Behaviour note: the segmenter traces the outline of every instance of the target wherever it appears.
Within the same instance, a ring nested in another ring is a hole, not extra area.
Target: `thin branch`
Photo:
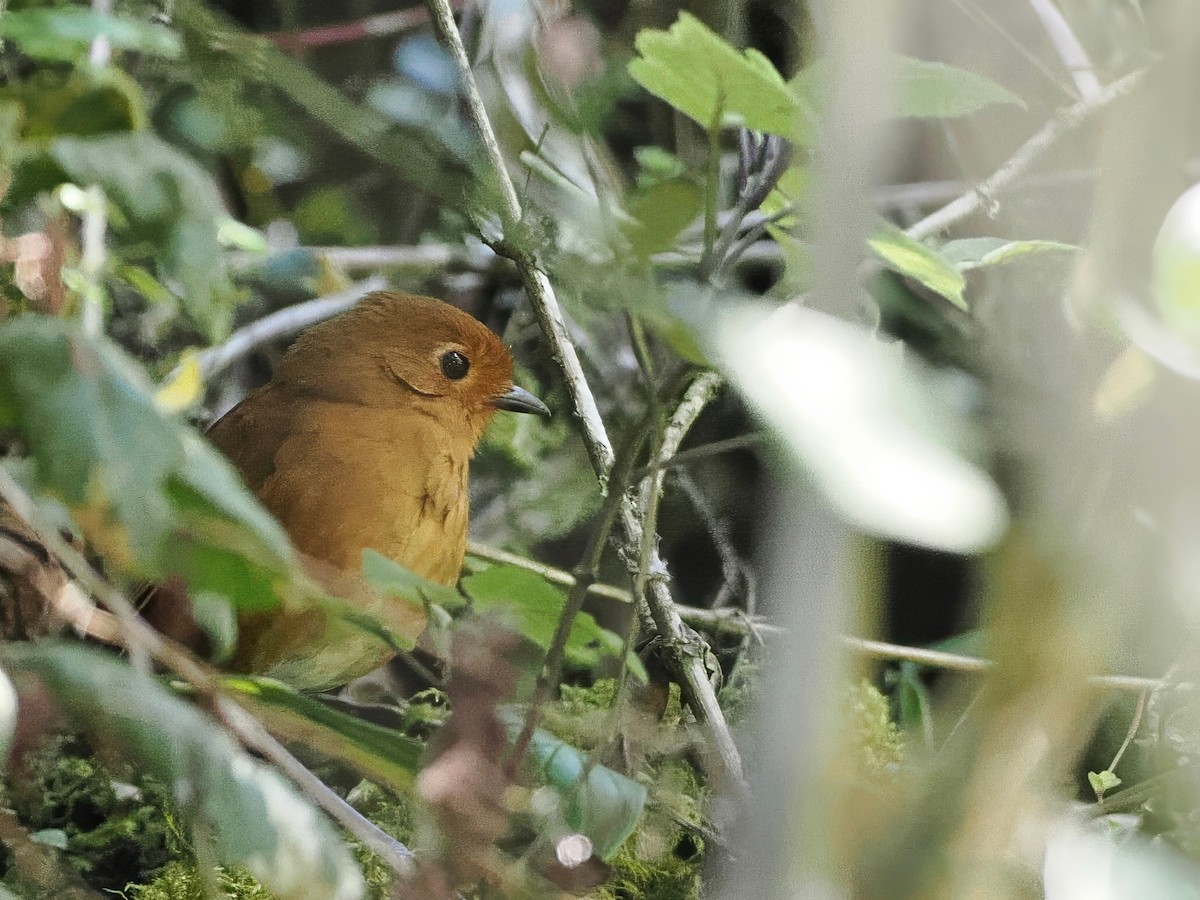
[[[496,262],[495,254],[483,244],[476,247],[443,244],[356,246],[352,247],[320,246],[296,248],[350,275],[378,273],[382,271],[417,275],[440,272],[452,268],[485,271]],[[236,273],[254,272],[269,263],[273,256],[268,254],[233,251],[226,256],[230,268]]]
[[[492,245],[515,263],[553,359],[561,373],[573,405],[588,456],[602,488],[606,486],[614,461],[612,446],[567,329],[557,299],[547,276],[538,266],[534,254],[519,245],[509,233]],[[467,54],[453,19],[453,13],[448,0],[426,0],[436,29],[450,51],[460,77],[460,87],[466,94],[468,114],[482,138],[492,173],[499,182],[503,221],[507,230],[520,222],[521,211],[516,192],[479,94]],[[677,661],[676,676],[689,687],[683,694],[696,719],[706,727],[714,744],[718,747],[723,781],[740,787],[746,783],[740,756],[713,690],[706,677],[695,678],[695,666],[681,657]],[[642,540],[641,523],[630,497],[621,497],[620,518],[627,551],[634,553]],[[656,579],[651,587],[652,609],[669,610],[674,606],[666,579]],[[656,570],[663,567],[656,551],[651,558]],[[674,630],[660,632],[669,641],[677,638]],[[663,621],[670,626],[672,617],[664,614]]]
[[[989,177],[964,194],[922,219],[906,230],[907,236],[920,240],[946,230],[962,221],[990,203],[993,197],[1026,172],[1041,155],[1067,133],[1080,126],[1093,115],[1132,91],[1145,73],[1144,69],[1129,74],[1109,85],[1095,98],[1078,102],[1059,113],[1030,138],[1003,164]]]
[[[1086,51],[1075,35],[1065,17],[1052,0],[1029,0],[1031,6],[1041,22],[1056,52],[1071,76],[1082,100],[1094,101],[1101,95],[1102,87]]]
[[[637,471],[634,476],[635,481],[639,480],[657,469],[674,468],[733,451],[758,447],[762,445],[766,437],[765,432],[752,432],[682,450],[669,459],[648,464]]]
[[[282,49],[292,51],[347,43],[365,39],[404,33],[415,30],[428,23],[428,12],[416,7],[367,16],[353,21],[310,28],[298,31],[268,33],[263,35]]]
[[[596,577],[622,502],[633,462],[645,440],[646,427],[637,427],[620,453],[612,470],[608,493],[605,498],[596,524],[593,528],[577,569],[554,634],[536,682],[523,725],[505,766],[510,781],[515,776],[539,722],[544,705],[558,687],[569,634],[576,618]]]
[[[83,589],[71,599],[76,606],[90,594],[115,614],[121,628],[121,641],[135,663],[150,658],[181,677],[203,694],[217,699],[217,706],[227,727],[242,744],[260,752],[289,777],[312,800],[365,846],[377,854],[398,876],[407,877],[412,868],[407,849],[322,784],[320,789],[315,788],[314,781],[320,781],[272,737],[260,723],[229,698],[220,696],[219,680],[211,669],[199,661],[185,648],[156,631],[140,617],[130,601],[95,571],[89,562],[50,525],[44,522],[34,502],[5,469],[0,468],[0,497],[28,526],[33,534],[58,560],[64,570]]]
[[[841,640],[844,646],[853,653],[870,658],[911,662],[931,668],[970,674],[985,674],[994,668],[995,662],[983,658],[844,635]],[[758,617],[748,616],[736,609],[715,610],[676,606],[681,618],[694,627],[742,637],[752,632],[773,635],[784,635],[783,629]],[[468,555],[493,563],[516,566],[536,573],[550,582],[569,588],[576,582],[570,573],[515,554],[472,541],[468,546]],[[1162,686],[1162,679],[1124,675],[1099,675],[1088,677],[1087,682],[1091,687],[1123,691],[1141,691]],[[632,593],[618,587],[601,583],[589,585],[589,595],[627,604],[633,604]]]
[[[1150,691],[1145,689],[1140,694],[1133,718],[1122,743],[1107,768],[1108,772],[1114,772],[1140,728],[1146,708],[1147,701]]]
[[[213,378],[234,363],[265,343],[295,334],[307,327],[332,317],[356,305],[366,294],[386,288],[388,283],[382,276],[375,276],[354,284],[345,291],[290,306],[262,318],[236,331],[222,343],[208,348],[198,354],[196,358],[202,377],[206,380]]]

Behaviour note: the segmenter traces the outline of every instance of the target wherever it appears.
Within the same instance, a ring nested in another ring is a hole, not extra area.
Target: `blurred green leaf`
[[[62,6],[55,8],[37,8],[5,11],[0,17],[0,37],[13,41],[25,55],[44,60],[70,61],[83,54],[97,37],[105,36],[114,48],[173,58],[181,53],[181,44],[176,34],[167,27],[126,17],[103,13],[86,7]]]
[[[893,108],[895,116],[911,118],[952,118],[968,115],[992,105],[1026,105],[1019,97],[987,78],[970,71],[938,62],[928,61],[897,55],[892,59],[892,73],[894,80]],[[803,68],[791,81],[790,85],[797,95],[816,108],[822,108],[826,89],[823,83],[826,77],[824,62],[819,60]]]
[[[895,61],[897,104],[898,114],[904,117],[927,118],[949,118],[967,115],[991,105],[1002,104],[1026,106],[1019,97],[989,79],[974,72],[942,63],[898,56]]]
[[[1106,792],[1120,785],[1122,781],[1114,772],[1107,770],[1099,772],[1088,771],[1088,778],[1089,783],[1095,792],[1098,798],[1102,798]]]
[[[17,429],[27,443],[38,487],[67,504],[92,546],[105,556],[111,571],[157,581],[178,573],[194,595],[210,591],[246,609],[272,607],[291,578],[292,550],[282,529],[248,492],[230,465],[188,428],[170,420],[154,405],[150,388],[139,370],[111,343],[86,337],[75,326],[57,319],[27,314],[0,326],[0,424]]]
[[[88,68],[64,72],[43,68],[22,79],[14,79],[0,86],[0,103],[17,111],[19,137],[28,145],[44,147],[57,138],[72,135],[82,137],[135,130],[144,126],[147,118],[145,98],[141,89],[127,74],[115,69],[96,70]],[[37,184],[20,192],[23,200],[39,189],[47,189],[54,184]]]
[[[219,861],[243,865],[281,898],[351,900],[363,895],[363,880],[350,853],[329,823],[276,773],[239,749],[214,720],[109,654],[76,645],[47,642],[35,646],[7,644],[0,653],[6,668],[40,680],[75,723],[97,738],[114,743],[141,768],[167,785],[182,812],[192,824],[202,827]]]
[[[129,224],[124,237],[131,244],[142,243],[153,250],[148,254],[163,281],[177,281],[183,305],[195,323],[214,341],[229,332],[234,296],[217,232],[227,216],[222,206],[219,191],[210,175],[188,156],[150,133],[139,132],[88,138],[62,138],[53,142],[49,153],[71,180],[81,184],[100,184],[110,200],[121,208]]]
[[[636,36],[635,47],[640,55],[629,63],[629,72],[640,85],[707,129],[713,126],[719,114],[721,127],[743,127],[800,140],[807,133],[801,103],[768,59],[756,50],[738,51],[691,14],[684,11],[668,30],[644,29]]]
[[[893,271],[912,279],[945,298],[966,312],[967,307],[963,295],[966,284],[962,274],[951,261],[945,258],[937,251],[908,236],[896,226],[887,225],[868,239],[869,246]]]
[[[359,773],[393,790],[410,788],[417,772],[424,747],[422,743],[398,731],[368,722],[305,695],[279,681],[264,678],[228,677],[221,683],[239,695],[239,702],[254,713],[274,733],[288,742],[303,745],[353,766]]]
[[[612,857],[637,826],[646,800],[646,787],[604,766],[593,763],[587,755],[539,728],[533,735],[523,766],[530,776],[554,789],[561,799],[561,816],[568,827],[589,837],[596,855],[606,860]],[[523,723],[521,712],[509,707],[501,711],[511,741],[520,733]]]
[[[559,619],[566,602],[566,595],[562,590],[546,581],[537,574],[516,566],[497,565],[462,579],[463,587],[476,609],[482,612],[497,610],[512,614],[517,618],[521,632],[544,650],[549,648]],[[567,641],[566,658],[573,666],[590,669],[597,665],[603,656],[620,656],[624,643],[618,635],[599,626],[590,614],[581,611],[576,618]]]
[[[17,708],[17,695],[13,684],[4,672],[0,670],[0,760],[7,759],[16,730]]]
[[[679,157],[662,148],[652,145],[648,145],[635,148],[634,155],[639,167],[636,182],[638,188],[645,188],[662,181],[678,178],[685,173],[686,167]]]
[[[956,553],[975,553],[995,543],[1009,523],[1005,498],[986,472],[963,457],[960,436],[968,420],[959,381],[942,386],[937,373],[851,324],[790,302],[769,311],[743,302],[712,311],[708,334],[732,380],[779,436],[830,503],[853,526],[871,534]]]
[[[426,601],[440,605],[449,610],[459,609],[465,605],[465,599],[455,588],[434,582],[413,573],[399,563],[368,548],[362,553],[362,574],[372,588],[384,596],[402,598],[421,608]]]
[[[1049,240],[1012,240],[1000,238],[980,237],[949,241],[938,248],[938,254],[962,271],[1003,264],[1023,256],[1040,253],[1060,251],[1071,251],[1079,249],[1073,245]]]
[[[627,204],[627,211],[635,221],[623,229],[633,248],[635,255],[642,260],[647,260],[655,254],[672,248],[681,231],[696,218],[703,206],[704,199],[701,187],[690,179],[681,177],[659,181],[632,194]]]
[[[921,678],[919,668],[911,662],[904,661],[900,664],[895,687],[898,713],[897,722],[905,731],[910,729],[921,733],[926,748],[933,748],[933,722],[932,703],[929,692]]]

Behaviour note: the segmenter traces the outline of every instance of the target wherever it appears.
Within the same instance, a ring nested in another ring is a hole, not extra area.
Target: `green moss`
[[[667,852],[656,852],[658,848],[647,848],[644,833],[640,829],[622,847],[612,861],[615,873],[610,881],[589,895],[597,900],[641,900],[648,897],[657,900],[693,900],[699,896],[700,884],[701,855],[696,845],[689,841],[681,841]]]
[[[67,847],[62,857],[79,871],[87,883],[100,890],[118,890],[132,881],[141,881],[178,854],[182,844],[179,830],[175,827],[166,790],[160,783],[129,770],[111,770],[87,754],[89,749],[77,738],[63,735],[24,757],[22,769],[5,786],[5,798],[25,827],[33,832],[45,829],[59,829],[66,835]]]
[[[128,885],[123,893],[128,900],[210,900],[211,895],[207,891],[208,885],[193,862],[174,861],[163,868],[150,883],[143,885]],[[275,896],[255,880],[250,874],[240,867],[216,867],[212,883],[218,891],[218,896],[227,900],[275,900]]]

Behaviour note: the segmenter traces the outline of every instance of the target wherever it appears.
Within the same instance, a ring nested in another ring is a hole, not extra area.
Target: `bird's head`
[[[423,407],[447,417],[463,416],[476,439],[497,409],[548,415],[550,411],[541,401],[512,382],[513,358],[504,343],[482,323],[455,307],[431,298],[393,292],[378,292],[367,296],[355,308],[310,329],[299,338],[281,362],[275,380],[322,399],[381,407]]]

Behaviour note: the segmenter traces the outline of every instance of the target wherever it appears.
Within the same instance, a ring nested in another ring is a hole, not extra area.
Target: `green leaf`
[[[1000,238],[982,237],[947,241],[937,252],[946,260],[962,271],[1003,264],[1023,256],[1039,253],[1077,250],[1074,245],[1049,240],[1012,240]]]
[[[905,661],[900,665],[896,687],[896,692],[898,711],[897,721],[901,728],[918,730],[922,737],[926,747],[934,747],[932,704],[928,690],[921,679],[918,667],[911,662]]]
[[[1088,771],[1088,779],[1090,784],[1098,798],[1102,798],[1106,792],[1120,785],[1122,781],[1115,773],[1109,770],[1098,772]]]
[[[605,860],[610,859],[636,827],[646,800],[646,787],[604,766],[592,763],[584,753],[541,729],[537,729],[530,743],[523,766],[530,776],[554,789],[561,799],[561,816],[570,828],[589,837],[596,855]],[[500,710],[511,740],[515,740],[523,725],[523,717],[517,709],[509,708]]]
[[[404,599],[422,609],[426,601],[440,605],[449,610],[461,609],[465,603],[463,596],[455,588],[434,582],[413,573],[399,563],[368,548],[362,553],[362,575],[376,592],[386,596]]]
[[[93,548],[105,556],[111,572],[158,582],[179,574],[193,595],[211,592],[245,609],[272,607],[293,584],[291,547],[279,524],[252,498],[231,466],[189,428],[167,418],[156,406],[142,373],[110,341],[86,337],[73,325],[54,318],[26,315],[0,325],[0,424],[17,429],[27,444],[37,488],[65,503]]]
[[[962,294],[965,288],[965,278],[956,266],[937,251],[908,236],[895,226],[887,225],[868,239],[869,246],[892,270],[919,283],[945,298],[964,311],[968,308]]]
[[[283,900],[319,897],[355,900],[363,895],[363,881],[351,855],[329,823],[272,770],[239,749],[216,722],[151,679],[105,653],[75,645],[47,642],[35,646],[6,644],[0,657],[9,670],[36,677],[50,690],[63,710],[82,728],[106,742],[113,742],[136,764],[168,786],[184,817],[204,830],[219,861],[243,865]]]
[[[970,71],[938,62],[927,61],[896,55],[892,62],[894,85],[894,114],[900,117],[921,118],[952,118],[968,115],[992,105],[1002,104],[1026,106],[1019,97],[987,78]],[[821,108],[824,94],[825,64],[819,60],[802,69],[790,82],[791,88],[814,108]]]
[[[703,207],[704,197],[699,185],[687,178],[675,178],[655,183],[632,194],[626,209],[635,221],[623,229],[633,248],[635,255],[641,260],[647,260],[655,254],[672,248],[680,232],[695,219]]]
[[[639,55],[629,63],[629,72],[640,85],[707,129],[716,124],[722,127],[742,127],[799,139],[807,133],[799,100],[767,58],[753,49],[738,51],[692,15],[683,12],[668,30],[644,29],[636,36],[635,47]]]
[[[991,105],[1007,104],[1025,107],[1024,101],[1011,92],[987,78],[976,73],[939,62],[926,61],[898,55],[895,62],[897,107],[899,116],[921,118],[950,118],[968,115]]]
[[[105,37],[114,48],[133,50],[147,54],[173,58],[179,56],[181,49],[179,38],[172,30],[164,26],[99,12],[85,7],[64,6],[57,8],[37,8],[2,12],[0,16],[0,37],[13,41],[25,55],[44,60],[70,61],[82,55],[96,37]]]
[[[153,248],[149,255],[162,281],[177,281],[185,311],[213,341],[227,335],[232,321],[232,308],[235,298],[218,235],[220,224],[226,220],[218,189],[210,175],[188,156],[146,131],[86,138],[62,137],[51,144],[50,156],[75,183],[100,185],[125,216],[128,226],[119,232],[131,244]]]
[[[566,602],[566,593],[537,574],[516,566],[497,565],[463,579],[463,587],[476,609],[483,612],[497,610],[509,613],[515,616],[524,635],[544,650],[549,648],[559,619]],[[594,669],[604,655],[619,656],[625,644],[618,635],[599,626],[590,614],[580,611],[574,622],[566,645],[566,658],[569,663],[580,668]]]
[[[410,788],[417,772],[424,747],[422,743],[398,731],[371,723],[331,707],[276,680],[250,677],[227,677],[221,683],[239,695],[239,702],[248,709],[274,733],[289,742],[303,745],[353,766],[360,774],[396,791]]]

